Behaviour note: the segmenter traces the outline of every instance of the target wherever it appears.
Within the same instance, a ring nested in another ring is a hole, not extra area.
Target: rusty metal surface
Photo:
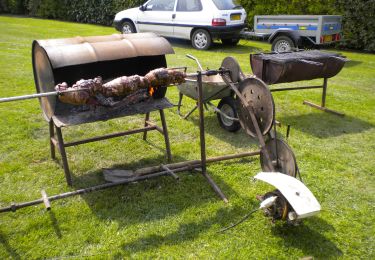
[[[315,50],[305,51],[281,53],[270,53],[250,54],[250,64],[254,74],[268,84],[274,84],[299,81],[304,80],[310,80],[320,78],[330,78],[339,73],[345,64],[346,60],[344,57],[336,53],[331,53]]]
[[[71,107],[61,103],[58,104],[62,108],[57,108],[56,113],[52,118],[54,122],[57,127],[64,127],[68,126],[94,122],[99,121],[104,121],[116,118],[121,117],[139,114],[145,114],[149,112],[173,107],[173,103],[172,105],[167,98],[155,99],[151,98],[143,102],[136,103],[129,106],[117,108],[118,107],[96,107],[95,109],[91,109],[87,111],[77,111],[71,110]]]
[[[245,76],[242,71],[239,64],[235,58],[230,56],[228,56],[222,61],[221,68],[230,71],[230,78],[233,83],[236,83],[241,81],[245,79]]]
[[[275,113],[275,108],[273,98],[271,93],[266,84],[260,80],[256,78],[247,78],[239,83],[238,89],[248,104],[252,107],[258,123],[261,133],[265,136],[271,129],[273,124]],[[237,99],[238,113],[241,125],[250,136],[255,137],[257,136],[255,127],[249,115],[243,102]]]
[[[283,173],[291,176],[296,177],[297,172],[297,168],[296,159],[294,154],[292,150],[287,143],[280,139],[269,139],[266,143],[265,147],[268,152],[271,161],[274,166],[275,171]],[[268,165],[269,165],[263,152],[260,155],[260,160],[261,166],[263,171],[267,172],[271,171]]]
[[[173,54],[174,52],[171,46],[166,39],[158,36],[152,33],[143,33],[145,34],[129,35],[125,35],[121,34],[105,36],[81,37],[62,39],[42,40],[36,41],[36,44],[45,50],[48,55],[49,60],[53,69],[69,66],[88,63],[144,56],[153,56],[169,54]]]
[[[81,79],[93,78],[100,75],[105,80],[121,76],[128,76],[136,74],[143,75],[153,69],[160,67],[166,67],[165,54],[175,53],[167,40],[152,33],[145,33],[143,34],[126,35],[118,34],[106,36],[78,37],[62,39],[42,40],[34,41],[32,47],[32,55],[33,69],[36,88],[38,93],[50,92],[54,90],[55,85],[62,82],[66,82],[70,85]],[[55,109],[58,102],[55,97],[44,97],[39,99],[45,119],[49,121],[55,113]],[[165,96],[165,89],[161,96]]]
[[[206,101],[220,99],[231,95],[231,90],[222,79],[221,75],[217,75],[213,76],[202,76],[203,92],[203,100]],[[197,82],[196,78],[188,77],[185,82],[177,86],[178,90],[183,94],[195,100],[198,100],[198,93]]]

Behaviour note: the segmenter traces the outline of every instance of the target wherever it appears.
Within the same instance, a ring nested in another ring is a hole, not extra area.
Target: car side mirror
[[[151,11],[153,7],[152,5],[141,5],[139,8],[139,10],[144,11]]]

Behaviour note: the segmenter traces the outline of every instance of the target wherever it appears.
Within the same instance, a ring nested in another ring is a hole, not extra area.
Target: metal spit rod
[[[61,94],[68,93],[82,91],[88,90],[83,88],[82,88],[80,89],[72,89],[60,91],[56,91],[40,93],[31,94],[19,96],[10,97],[0,98],[0,103],[10,102],[17,101],[32,99],[45,97],[56,96],[63,95]],[[202,72],[202,75],[215,75],[219,73],[217,70],[208,70],[210,71],[206,71]],[[187,77],[195,77],[199,75],[196,73],[189,73],[188,72]],[[171,68],[174,69],[179,69],[184,68],[182,67],[180,68]]]

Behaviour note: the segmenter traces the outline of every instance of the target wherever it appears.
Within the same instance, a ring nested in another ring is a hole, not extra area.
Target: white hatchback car
[[[162,36],[178,38],[191,40],[192,45],[197,49],[208,49],[214,39],[220,39],[223,44],[236,45],[239,40],[239,33],[245,26],[246,11],[240,5],[236,5],[236,0],[149,0],[138,8],[127,9],[116,14],[114,21],[114,25],[117,30],[123,33],[148,32],[154,32]]]

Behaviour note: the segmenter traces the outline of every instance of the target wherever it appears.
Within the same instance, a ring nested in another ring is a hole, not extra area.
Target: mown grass
[[[293,259],[310,256],[320,259],[335,258],[374,258],[375,184],[374,175],[375,125],[375,56],[371,54],[342,52],[351,60],[339,75],[329,80],[328,107],[347,113],[344,118],[321,112],[301,104],[305,98],[319,103],[320,90],[274,93],[277,120],[292,126],[289,143],[294,149],[304,181],[320,201],[323,209],[320,215],[306,220],[301,226],[293,227],[278,223],[274,225],[259,213],[240,226],[221,235],[215,231],[234,222],[257,205],[255,195],[270,191],[273,187],[260,183],[252,183],[252,177],[261,170],[258,158],[211,164],[208,171],[231,200],[227,206],[218,198],[201,176],[188,173],[182,175],[179,184],[172,178],[166,177],[58,201],[52,203],[53,211],[47,212],[40,205],[15,212],[0,215],[0,258],[19,258],[28,259],[61,257],[112,258],[132,257],[137,258],[155,257],[186,258],[260,258]],[[48,126],[42,117],[37,99],[21,102],[0,104],[0,206],[40,198],[40,189],[45,189],[50,195],[104,182],[100,169],[118,166],[130,168],[159,164],[164,161],[164,143],[160,134],[150,132],[148,144],[143,141],[140,134],[81,146],[68,149],[68,156],[74,179],[74,188],[67,187],[62,168],[49,158]],[[31,42],[35,39],[111,34],[115,32],[113,28],[28,18],[0,16],[0,97],[34,93],[31,59]],[[168,66],[188,65],[192,71],[196,69],[194,62],[184,57],[187,52],[199,58],[205,67],[218,68],[223,58],[230,55],[236,57],[245,72],[250,74],[249,53],[269,50],[269,44],[243,40],[237,48],[225,48],[218,44],[208,51],[194,51],[186,42],[174,41],[175,55],[168,55]],[[174,161],[199,158],[198,117],[196,113],[187,122],[176,116],[176,108],[166,111]],[[256,149],[256,143],[241,131],[235,134],[228,133],[221,129],[213,113],[206,113],[207,155],[212,156]],[[64,129],[64,134],[70,140],[131,128],[142,124],[143,117],[138,116]],[[167,93],[171,101],[177,102],[178,91],[171,87]],[[184,99],[185,112],[194,105],[193,101]],[[285,127],[279,129],[281,135],[285,136]],[[155,112],[153,119],[159,118]]]

